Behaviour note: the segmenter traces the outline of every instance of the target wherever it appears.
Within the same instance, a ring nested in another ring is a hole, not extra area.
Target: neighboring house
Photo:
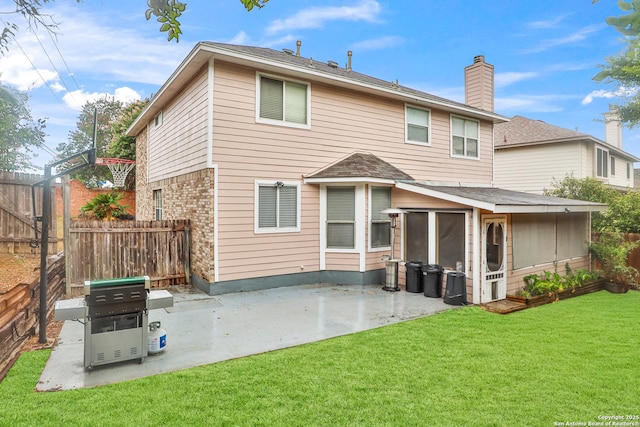
[[[612,187],[624,189],[634,188],[634,163],[640,159],[624,151],[622,145],[621,121],[615,111],[605,112],[605,132],[606,142],[584,133],[570,130],[520,116],[513,117],[509,122],[499,123],[494,127],[495,145],[494,184],[498,187],[540,194],[546,189],[551,189],[554,182],[561,181],[567,176],[572,176],[578,179],[593,177]]]
[[[606,208],[602,205],[491,188],[493,176],[493,126],[508,119],[493,112],[493,68],[480,55],[465,69],[466,105],[352,71],[350,52],[346,68],[302,57],[299,52],[205,42],[196,46],[127,131],[137,139],[137,219],[192,219],[192,276],[194,285],[210,294],[319,282],[373,284],[385,283],[384,257],[390,256],[393,232],[396,256],[405,261],[419,260],[453,269],[459,264],[466,275],[468,300],[477,303],[503,298],[507,291],[521,287],[524,275],[547,270],[588,267],[589,212]],[[381,211],[389,207],[403,209],[396,229]],[[399,282],[404,282],[403,266]]]

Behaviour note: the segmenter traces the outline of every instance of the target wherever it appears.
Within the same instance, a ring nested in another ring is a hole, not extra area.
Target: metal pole
[[[63,232],[64,238],[63,243],[65,258],[65,292],[67,296],[71,296],[72,291],[71,288],[71,264],[70,257],[71,253],[70,248],[70,219],[71,215],[70,198],[70,175],[64,175],[63,180]]]
[[[48,285],[47,264],[49,237],[49,223],[51,215],[51,165],[46,165],[44,169],[45,175],[45,179],[43,183],[43,198],[41,240],[40,284],[39,333],[39,343],[47,343],[46,333],[47,319],[47,289]]]

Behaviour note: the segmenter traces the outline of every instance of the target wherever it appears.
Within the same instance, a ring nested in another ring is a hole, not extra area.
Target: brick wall
[[[93,198],[99,194],[108,193],[112,191],[107,189],[87,189],[82,182],[78,180],[72,179],[70,182],[70,195],[71,203],[70,210],[72,219],[80,216],[81,212],[80,208]],[[126,213],[134,216],[136,212],[136,195],[135,191],[125,191],[123,197],[120,201],[121,204],[128,206]],[[56,212],[57,216],[62,216],[64,207],[62,196],[63,187],[56,187]]]
[[[147,182],[147,133],[145,128],[136,138],[136,157],[137,161],[136,182],[137,199],[136,204],[136,220],[155,220],[155,214],[153,202],[153,190],[162,190],[163,215],[162,220],[168,220],[191,219],[191,269],[192,273],[209,282],[214,282],[214,272],[213,215],[214,169],[205,169],[176,177],[161,180],[153,182]]]

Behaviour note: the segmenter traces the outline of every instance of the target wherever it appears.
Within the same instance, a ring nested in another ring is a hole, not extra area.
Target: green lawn
[[[33,391],[50,351],[39,351],[23,354],[0,386],[0,426],[84,425],[93,426],[163,425],[330,426],[336,425],[407,426],[553,426],[555,422],[598,422],[599,416],[640,415],[640,334],[638,323],[640,312],[640,291],[619,295],[604,291],[507,315],[492,314],[476,307],[468,307],[378,329],[275,352],[98,388],[39,394]]]

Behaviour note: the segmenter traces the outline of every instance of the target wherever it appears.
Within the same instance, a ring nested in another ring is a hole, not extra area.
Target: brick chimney
[[[493,65],[486,63],[482,54],[474,57],[474,62],[472,65],[465,67],[465,103],[470,106],[492,112],[494,111],[494,69]]]
[[[609,112],[604,113],[605,123],[605,142],[617,148],[622,149],[622,125],[621,118],[617,110],[611,105]]]

